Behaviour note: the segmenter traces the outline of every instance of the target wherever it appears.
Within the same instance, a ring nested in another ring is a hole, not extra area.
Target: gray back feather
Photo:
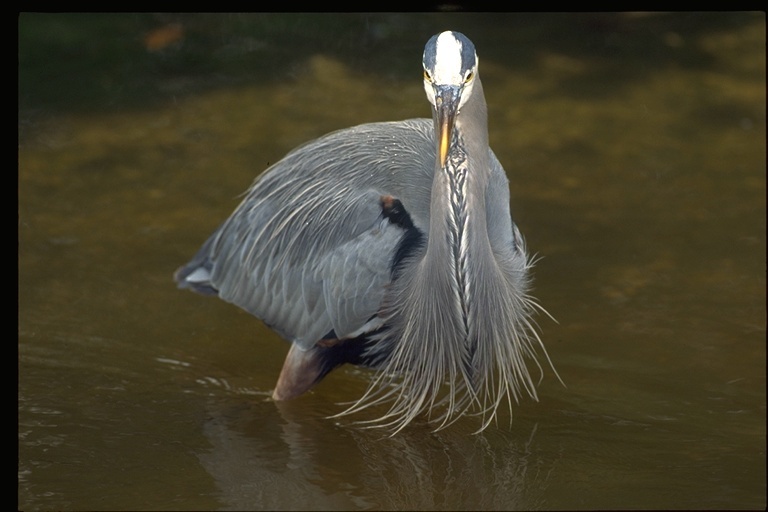
[[[432,181],[434,154],[430,119],[416,119],[398,122],[366,124],[328,134],[294,150],[258,178],[232,216],[214,233],[188,267],[209,265],[209,281],[221,298],[239,306],[260,318],[286,338],[307,349],[332,329],[342,338],[359,329],[379,310],[391,273],[391,264],[402,230],[381,216],[381,195],[391,195],[401,200],[416,226],[426,233],[429,221],[428,204]]]

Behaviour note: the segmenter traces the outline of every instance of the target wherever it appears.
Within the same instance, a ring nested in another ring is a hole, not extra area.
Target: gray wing
[[[393,258],[405,231],[404,227],[390,221],[382,212],[382,197],[391,196],[400,200],[416,228],[426,234],[429,223],[428,206],[435,161],[431,119],[361,125],[329,134],[292,151],[258,178],[236,210],[211,236],[192,260],[176,273],[178,284],[204,293],[215,293],[260,318],[286,338],[307,349],[332,330],[337,338],[355,336],[378,327],[376,318],[391,278]]]

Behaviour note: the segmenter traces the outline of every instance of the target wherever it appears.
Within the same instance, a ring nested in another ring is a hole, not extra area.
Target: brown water
[[[21,15],[19,26],[19,509],[709,509],[766,507],[766,190],[765,16],[761,13],[649,15],[131,15],[103,16]],[[540,317],[543,338],[566,387],[548,369],[539,388],[539,402],[524,401],[516,409],[511,427],[504,421],[476,436],[470,419],[438,433],[419,423],[393,438],[325,418],[364,390],[371,373],[350,368],[331,374],[312,394],[280,405],[268,399],[288,346],[259,322],[233,306],[176,289],[170,276],[232,210],[254,176],[297,144],[333,129],[366,122],[428,116],[419,61],[427,37],[448,27],[465,32],[477,45],[490,114],[492,145],[511,177],[514,214],[532,249],[542,257],[535,271],[537,297],[559,323]]]

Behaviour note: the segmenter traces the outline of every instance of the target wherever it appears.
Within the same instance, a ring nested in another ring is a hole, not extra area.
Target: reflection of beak
[[[435,86],[435,98],[436,118],[437,140],[439,160],[441,168],[445,167],[446,162],[451,142],[451,139],[461,94],[461,89],[456,86],[445,85]]]

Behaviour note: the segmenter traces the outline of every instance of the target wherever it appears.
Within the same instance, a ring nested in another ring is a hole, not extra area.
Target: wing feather
[[[399,198],[418,228],[426,233],[429,220],[428,206],[434,165],[434,144],[431,133],[431,120],[419,119],[390,123],[373,123],[335,132],[295,149],[256,180],[237,209],[211,236],[191,261],[177,272],[178,285],[204,293],[215,293],[260,318],[284,337],[307,350],[332,329],[338,337],[359,335],[361,329],[376,328],[376,322],[368,322],[378,313],[392,277],[391,268],[396,249],[406,230],[382,217],[381,196],[386,195]]]

